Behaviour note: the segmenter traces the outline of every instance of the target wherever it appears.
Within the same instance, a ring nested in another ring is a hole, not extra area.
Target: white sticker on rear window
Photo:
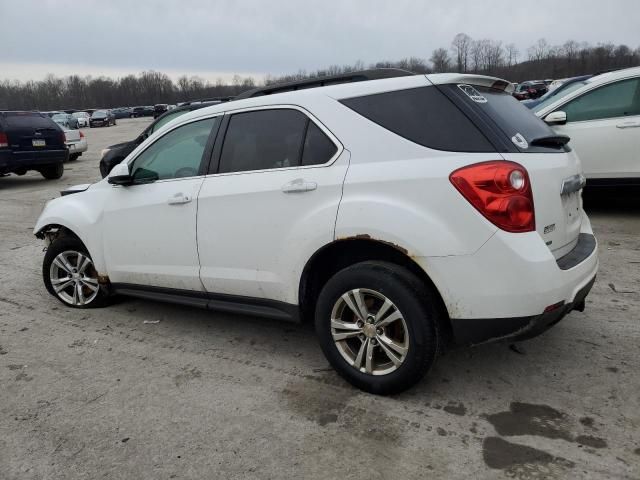
[[[511,139],[514,144],[518,147],[522,149],[528,149],[528,145],[529,146],[527,141],[522,134],[518,133],[516,133]]]
[[[487,103],[487,99],[478,92],[475,88],[470,85],[463,84],[459,84],[458,87],[460,89],[473,101],[477,103]]]

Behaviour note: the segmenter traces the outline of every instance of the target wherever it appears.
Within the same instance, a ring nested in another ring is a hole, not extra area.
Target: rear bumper
[[[475,253],[468,255],[441,257],[420,257],[414,258],[425,270],[440,293],[460,343],[477,343],[506,336],[536,332],[557,321],[582,302],[590,289],[598,269],[597,244],[588,219],[584,214],[578,242],[574,249],[557,260],[537,232],[513,234],[499,230]],[[486,336],[473,333],[487,331]]]
[[[87,151],[88,147],[86,140],[79,140],[81,141],[67,143],[67,146],[70,154],[79,154]]]
[[[563,303],[558,305],[554,309],[535,316],[507,318],[479,319],[452,319],[451,323],[455,345],[467,346],[508,339],[513,341],[529,339],[541,334],[559,322],[569,313],[574,310],[584,311],[584,302],[595,281],[595,275],[586,285],[579,290],[573,301],[567,304]]]
[[[66,148],[59,150],[25,151],[8,151],[0,152],[0,173],[6,173],[23,170],[34,170],[41,166],[62,163],[68,159],[69,152]]]

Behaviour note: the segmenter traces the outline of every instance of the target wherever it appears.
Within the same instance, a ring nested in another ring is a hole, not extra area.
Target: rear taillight
[[[526,169],[517,163],[506,161],[491,161],[464,167],[453,172],[450,176],[450,181],[475,208],[490,221],[501,229],[510,232],[527,232],[535,230],[535,218],[532,192],[529,178]]]
[[[0,132],[0,148],[5,148],[9,146],[7,134],[3,132]]]
[[[79,132],[80,138],[84,138],[85,136],[82,131]]]
[[[62,143],[66,143],[66,136],[64,132],[61,132],[61,139]]]

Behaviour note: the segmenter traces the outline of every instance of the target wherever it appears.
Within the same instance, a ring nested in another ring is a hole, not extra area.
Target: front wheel
[[[322,350],[330,363],[340,375],[355,386],[370,393],[386,395],[404,391],[419,381],[428,371],[436,360],[439,350],[439,310],[436,296],[426,285],[407,269],[391,263],[371,261],[356,264],[338,272],[326,283],[319,296],[316,308],[315,326]]]
[[[55,239],[48,248],[43,261],[43,279],[46,287],[50,294],[66,305],[75,308],[90,308],[102,306],[107,303],[108,293],[99,283],[98,274],[94,266],[90,255],[81,241],[74,237],[65,236]]]

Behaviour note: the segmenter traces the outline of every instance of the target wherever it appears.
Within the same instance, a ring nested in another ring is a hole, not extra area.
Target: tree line
[[[302,70],[293,74],[277,76],[267,75],[263,82],[267,85],[310,78],[347,73],[368,68],[399,68],[418,73],[459,72],[491,75],[517,82],[534,79],[562,78],[636,66],[640,66],[640,46],[634,49],[624,44],[600,43],[596,45],[570,40],[561,45],[552,45],[542,38],[523,52],[513,44],[491,39],[474,39],[464,33],[458,33],[448,47],[436,48],[428,59],[412,57],[394,61],[382,61],[366,65],[360,61],[344,66],[336,65],[310,72]],[[129,75],[116,79],[104,77],[81,77],[75,74],[62,78],[51,75],[40,81],[0,81],[0,109],[48,110],[78,108],[110,108],[122,106],[152,105],[156,103],[174,103],[196,99],[230,97],[257,86],[254,78],[235,76],[228,83],[220,79],[215,82],[206,81],[196,76],[183,76],[174,81],[166,74],[148,70],[137,75]]]

